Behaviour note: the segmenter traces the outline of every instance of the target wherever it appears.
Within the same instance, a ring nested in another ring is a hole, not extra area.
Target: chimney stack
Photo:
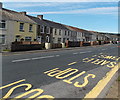
[[[23,15],[24,15],[28,14],[24,11],[22,12],[18,12]]]
[[[42,20],[43,19],[43,15],[37,15],[38,18]]]
[[[2,9],[2,2],[0,2],[0,9]]]

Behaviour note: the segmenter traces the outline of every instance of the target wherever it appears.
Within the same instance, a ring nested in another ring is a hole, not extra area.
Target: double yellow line
[[[102,93],[102,91],[107,85],[114,75],[116,74],[120,67],[120,62],[119,64],[115,66],[115,67],[111,69],[111,71],[106,74],[106,78],[105,76],[102,80],[100,80],[96,86],[84,97],[84,99],[91,98],[99,98],[97,97],[101,94],[99,93]]]

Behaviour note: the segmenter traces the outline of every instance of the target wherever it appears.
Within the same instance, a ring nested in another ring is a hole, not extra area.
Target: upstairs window
[[[66,33],[67,33],[65,30],[65,35],[66,37]]]
[[[68,30],[68,35],[69,37],[70,33]]]
[[[0,23],[0,28],[1,28],[5,29],[6,27],[6,21],[5,20],[1,20]]]
[[[44,26],[41,26],[40,31],[42,33],[44,33]]]
[[[32,32],[33,31],[32,27],[33,29],[33,25],[31,23],[29,26],[29,32]]]
[[[50,34],[48,33],[50,33],[50,28],[48,27],[46,27],[46,33]]]
[[[61,30],[59,30],[59,35],[61,35]]]
[[[57,30],[56,28],[54,32],[55,34],[56,36],[57,34]]]
[[[20,31],[24,31],[24,23],[20,23]]]

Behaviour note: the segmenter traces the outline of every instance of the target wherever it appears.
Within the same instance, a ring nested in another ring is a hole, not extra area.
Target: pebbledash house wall
[[[7,20],[5,20],[6,22],[6,27],[3,29],[4,28],[0,29],[1,31],[0,30],[0,35],[4,35],[5,37],[5,43],[4,44],[0,44],[2,45],[2,49],[11,49],[11,42],[15,41],[14,40],[14,36],[15,30],[14,25],[15,27],[15,21]],[[2,19],[3,21],[4,19],[5,18]]]
[[[29,25],[32,23],[27,23],[21,22],[10,20],[5,20],[6,21],[6,25],[5,29],[0,29],[1,31],[0,30],[0,35],[5,35],[5,43],[4,44],[0,44],[2,45],[2,49],[11,49],[11,43],[15,41],[16,40],[16,36],[19,35],[21,40],[22,38],[25,39],[25,37],[31,37],[31,41],[35,41],[33,40],[36,39],[36,24],[31,24],[33,25],[32,32],[29,32]],[[19,28],[20,27],[20,23],[24,23],[24,32],[21,32]],[[1,19],[3,20],[5,19]]]
[[[16,36],[20,36],[20,39],[24,39],[25,41],[25,37],[31,37],[31,41],[35,41],[33,40],[36,39],[37,32],[36,34],[37,31],[36,28],[37,30],[37,25],[35,24],[29,23],[22,22],[18,21],[17,20],[14,27],[15,29],[14,40],[15,42]],[[20,27],[19,29],[20,26],[20,23],[24,23],[24,31],[20,31]],[[29,31],[29,25],[31,24],[32,26],[32,32]]]

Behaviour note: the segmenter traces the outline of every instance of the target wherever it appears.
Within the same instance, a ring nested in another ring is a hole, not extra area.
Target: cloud
[[[49,7],[57,6],[63,4],[65,3],[62,3],[62,2],[58,4],[59,3],[53,2],[24,2],[26,3],[20,2],[21,3],[17,2],[12,3],[12,2],[8,4],[8,2],[4,3],[3,2],[4,6],[6,3],[7,7],[21,8],[26,7],[47,7],[51,6]]]
[[[118,2],[120,0],[101,0],[103,1],[99,0],[73,0],[75,1],[71,0],[21,0],[23,1],[19,0],[0,0],[0,2]]]
[[[62,11],[58,11],[44,12],[28,12],[28,14],[81,14],[79,13],[84,14],[113,14],[111,15],[117,14],[118,10],[118,7],[100,7],[98,8],[90,8],[86,9],[72,10]]]

